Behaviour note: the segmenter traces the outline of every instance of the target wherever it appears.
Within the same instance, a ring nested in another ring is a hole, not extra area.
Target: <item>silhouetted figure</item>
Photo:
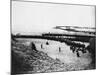
[[[74,54],[75,50],[75,47],[73,45],[72,47],[72,51]]]
[[[49,45],[48,41],[47,40],[46,45]]]
[[[59,52],[61,52],[61,48],[59,46]]]
[[[77,57],[80,57],[79,52],[77,52]]]
[[[76,52],[78,58],[79,57],[80,57],[78,50],[76,51],[77,53]]]
[[[43,48],[43,44],[41,44],[41,50]]]
[[[32,50],[38,51],[37,50],[35,44],[32,42],[31,45]]]

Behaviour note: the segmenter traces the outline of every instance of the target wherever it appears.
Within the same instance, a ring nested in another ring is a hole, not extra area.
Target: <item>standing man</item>
[[[41,44],[41,49],[43,49],[43,44]]]
[[[61,52],[61,48],[59,46],[59,52]]]
[[[32,50],[38,51],[37,50],[35,44],[32,42],[31,41],[31,46]]]

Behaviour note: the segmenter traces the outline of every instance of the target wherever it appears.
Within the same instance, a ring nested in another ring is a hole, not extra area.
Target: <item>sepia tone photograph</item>
[[[96,7],[95,5],[91,5],[71,4],[63,3],[43,2],[18,0],[12,0],[11,3],[11,73],[12,75],[25,74],[47,73],[54,72],[63,72],[74,71],[91,70],[95,70],[96,68]]]

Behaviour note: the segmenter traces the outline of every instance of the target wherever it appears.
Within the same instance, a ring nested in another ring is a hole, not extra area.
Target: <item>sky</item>
[[[93,6],[89,6],[77,5],[73,5],[65,4],[67,5],[59,4],[44,3],[30,2],[26,2],[16,1],[12,1],[12,24],[11,22],[12,29],[12,33],[25,33],[42,32],[46,32],[53,31],[53,29],[52,28],[56,26],[72,26],[89,27],[95,27],[95,7]]]

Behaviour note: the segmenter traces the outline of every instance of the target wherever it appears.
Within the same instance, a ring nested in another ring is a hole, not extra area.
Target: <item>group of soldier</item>
[[[82,51],[82,53],[86,53],[86,49],[81,47],[70,46],[70,51],[71,49],[73,53],[76,52],[78,58],[79,56],[80,58],[79,51]],[[36,50],[37,50],[35,45],[32,41],[31,43],[31,47],[33,51],[33,49]],[[60,46],[58,51],[59,51],[60,54],[62,51]],[[48,41],[44,44],[49,45],[49,42]],[[43,44],[41,44],[41,49],[43,49]]]
[[[34,50],[32,49],[37,50],[35,45],[34,42],[31,42],[31,49]],[[46,45],[49,45],[49,42],[47,40]],[[43,44],[41,44],[41,49],[43,49]]]
[[[87,51],[91,53],[93,60],[95,59],[95,39],[93,38],[91,38],[89,42],[89,46],[85,47],[84,43],[83,45],[80,45],[80,43],[73,45],[75,44],[70,45],[70,50],[74,53],[76,53],[77,57],[80,57],[80,52],[79,54],[80,50],[82,53],[86,53]],[[32,49],[37,50],[35,45],[32,41],[31,46],[32,44]],[[58,53],[62,52],[61,48],[60,46],[58,51],[60,52]],[[49,45],[49,42],[48,41],[44,44]],[[43,44],[41,44],[41,49],[43,49]],[[77,45],[77,46],[76,47],[76,45]]]
[[[70,51],[71,49],[74,54],[76,52],[77,57],[80,57],[79,51],[83,52],[81,53],[86,53],[86,51],[85,47],[80,47],[70,46]]]

